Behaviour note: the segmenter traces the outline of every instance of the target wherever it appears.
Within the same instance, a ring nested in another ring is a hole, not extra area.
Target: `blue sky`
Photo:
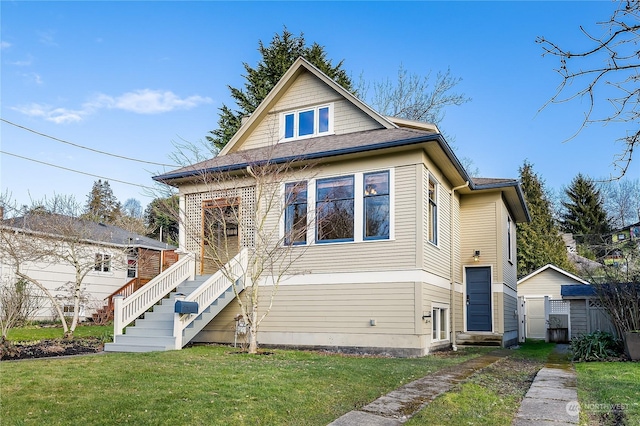
[[[243,61],[255,66],[259,60],[258,39],[266,43],[285,26],[294,34],[303,32],[307,41],[322,44],[333,61],[345,60],[343,66],[356,81],[361,74],[369,82],[396,77],[400,63],[411,73],[425,74],[448,70],[462,81],[457,88],[473,101],[447,110],[441,129],[455,138],[453,144],[459,156],[471,158],[483,177],[518,178],[518,169],[526,158],[551,188],[558,190],[580,172],[596,178],[610,176],[614,155],[622,148],[614,143],[621,133],[616,127],[591,126],[567,142],[580,126],[584,103],[552,105],[540,111],[560,82],[554,58],[544,57],[535,37],[542,35],[574,50],[586,45],[578,26],[596,29],[595,22],[607,19],[614,6],[611,2],[18,2],[1,1],[1,118],[53,137],[101,151],[157,163],[171,163],[172,141],[200,142],[217,124],[219,106],[230,101],[227,85],[242,86]],[[151,176],[171,168],[129,161],[70,146],[3,122],[0,126],[2,151],[62,167],[109,178],[115,195],[121,202],[136,197],[144,206],[151,200],[149,191],[119,181],[152,186]],[[96,178],[0,153],[0,189],[22,205],[53,194],[72,195],[83,204]],[[640,178],[640,167],[634,163],[627,177]]]

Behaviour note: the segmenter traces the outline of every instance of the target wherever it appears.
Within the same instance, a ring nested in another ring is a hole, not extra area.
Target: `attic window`
[[[317,136],[325,134],[330,134],[333,130],[333,109],[332,104],[283,113],[281,117],[281,131],[284,140],[292,140]]]

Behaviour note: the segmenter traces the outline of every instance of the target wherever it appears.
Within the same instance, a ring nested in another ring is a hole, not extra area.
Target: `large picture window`
[[[429,221],[428,238],[431,243],[436,244],[438,243],[438,233],[437,229],[438,221],[438,208],[437,185],[435,181],[429,178],[428,189],[428,219]]]
[[[285,245],[305,244],[307,241],[307,182],[296,182],[285,184]]]
[[[354,176],[343,177],[317,180],[316,197],[316,216],[317,242],[353,241],[354,237]]]
[[[389,172],[385,172],[371,173],[365,174],[363,179],[364,187],[364,239],[389,239],[389,217],[390,210],[389,187]]]
[[[326,105],[308,109],[284,113],[282,116],[283,139],[293,139],[317,136],[331,132],[333,127],[332,122],[331,105]]]

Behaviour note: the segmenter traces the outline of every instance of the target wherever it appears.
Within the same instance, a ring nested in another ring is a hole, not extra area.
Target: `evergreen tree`
[[[145,208],[144,219],[149,230],[147,236],[178,246],[179,229],[178,222],[179,200],[177,195],[166,198],[156,198]]]
[[[586,243],[591,244],[601,240],[603,236],[611,231],[610,221],[604,208],[604,200],[599,190],[591,179],[579,173],[572,181],[569,187],[565,189],[565,194],[568,200],[561,202],[564,210],[561,214],[561,222],[563,230],[576,236],[577,241],[582,241]]]
[[[526,160],[519,170],[522,187],[531,217],[531,222],[518,225],[517,239],[518,261],[517,269],[519,278],[524,276],[549,263],[575,273],[575,269],[569,261],[567,251],[558,226],[554,220],[552,206],[549,196],[542,180],[533,170],[533,166]]]
[[[114,194],[107,180],[103,181],[100,179],[94,182],[92,189],[87,198],[87,202],[85,206],[85,210],[82,218],[93,221],[111,224],[115,224],[121,215],[121,206]]]
[[[255,69],[246,63],[242,63],[246,71],[244,89],[228,86],[239,110],[234,110],[225,105],[220,108],[220,114],[218,122],[218,129],[211,131],[207,138],[218,150],[222,149],[241,126],[242,118],[253,113],[268,94],[298,57],[303,57],[347,90],[352,90],[352,83],[346,72],[342,68],[343,60],[334,66],[327,56],[324,47],[314,42],[311,46],[307,46],[303,33],[296,37],[284,27],[282,34],[275,34],[270,44],[266,46],[260,40],[258,50],[263,57]]]

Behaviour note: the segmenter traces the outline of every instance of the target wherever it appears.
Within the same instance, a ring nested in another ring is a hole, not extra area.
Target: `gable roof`
[[[399,127],[391,121],[374,110],[341,86],[308,61],[300,56],[285,73],[257,108],[242,124],[240,128],[220,152],[219,155],[225,155],[231,152],[237,151],[238,147],[244,139],[262,120],[276,103],[283,95],[301,73],[305,72],[309,72],[319,79],[357,107],[363,112],[380,124],[383,128],[390,129]]]
[[[566,271],[552,264],[547,264],[517,281],[517,285],[518,285],[543,272],[550,269],[555,271],[569,278],[582,284],[590,284],[581,278]]]
[[[117,226],[90,221],[68,216],[48,213],[44,214],[28,214],[24,216],[2,220],[0,227],[17,230],[34,234],[59,236],[63,238],[66,236],[55,233],[60,230],[60,226],[56,226],[53,222],[60,223],[64,221],[62,226],[81,232],[83,242],[91,244],[99,244],[123,247],[142,248],[157,250],[171,250],[175,247],[157,240],[131,232]]]
[[[341,155],[341,159],[367,155],[373,152],[383,154],[385,150],[398,150],[422,147],[429,157],[436,163],[447,180],[454,186],[462,186],[469,182],[468,187],[460,190],[461,194],[479,191],[501,191],[509,207],[515,222],[527,222],[531,220],[522,189],[518,181],[513,179],[471,178],[468,174],[435,125],[406,119],[386,117],[381,115],[303,58],[298,58],[277,84],[216,157],[154,177],[156,181],[174,186],[178,186],[191,178],[217,172],[241,172],[249,166],[266,162],[278,164],[296,161],[307,161],[334,158]],[[243,150],[239,149],[243,142],[268,114],[278,101],[293,84],[298,76],[305,72],[309,72],[338,93],[362,112],[380,124],[380,129],[360,131],[345,134],[320,136],[308,139],[282,142],[268,146]]]

